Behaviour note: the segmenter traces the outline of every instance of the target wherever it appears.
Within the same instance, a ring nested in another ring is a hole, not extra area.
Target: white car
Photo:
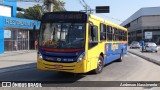
[[[143,48],[147,51],[153,51],[151,52],[155,51],[153,52],[158,52],[158,48],[156,44],[152,42],[147,42],[149,43],[145,43],[145,48]]]
[[[131,45],[130,43],[130,48],[140,48],[140,43],[136,41],[132,41]]]

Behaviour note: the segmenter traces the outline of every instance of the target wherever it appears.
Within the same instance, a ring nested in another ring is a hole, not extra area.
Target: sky
[[[93,13],[96,15],[100,17],[110,21],[117,24],[120,24],[129,17],[141,8],[146,7],[160,7],[160,0],[84,0],[92,9],[95,9],[96,6],[110,6],[110,13],[97,14]],[[63,1],[67,4],[65,4],[65,9],[66,7],[67,11],[77,11],[84,10],[83,6],[80,4],[79,0],[61,0],[59,1]],[[26,4],[21,2],[17,4],[17,6],[24,7],[32,6],[35,3],[31,2],[33,3],[28,3]],[[80,0],[82,1],[84,1],[82,0]]]

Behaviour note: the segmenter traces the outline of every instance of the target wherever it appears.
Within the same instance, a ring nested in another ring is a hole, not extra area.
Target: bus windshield
[[[51,48],[60,49],[78,48],[84,48],[85,40],[85,24],[81,23],[42,23],[40,31],[40,33],[39,46]]]

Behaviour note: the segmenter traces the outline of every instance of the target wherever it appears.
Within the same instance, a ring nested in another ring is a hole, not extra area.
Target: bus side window
[[[89,49],[97,45],[98,43],[98,27],[96,26],[90,26],[89,33]]]
[[[112,33],[112,27],[111,26],[107,26],[107,37],[108,41],[112,41],[113,37],[112,36],[113,31]]]
[[[120,37],[120,41],[123,41],[122,38],[123,40],[122,31],[121,29],[119,35]]]
[[[119,34],[118,33],[119,31],[116,27],[115,30],[115,41],[119,41]]]
[[[100,41],[105,41],[106,39],[106,25],[101,23],[100,26]]]

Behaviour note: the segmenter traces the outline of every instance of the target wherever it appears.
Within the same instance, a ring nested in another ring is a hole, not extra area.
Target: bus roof
[[[104,23],[113,27],[123,30],[127,31],[127,28],[121,26],[117,24],[115,24],[107,20],[105,20],[101,18],[91,14],[90,15],[89,14],[90,18],[100,21],[102,23]]]

